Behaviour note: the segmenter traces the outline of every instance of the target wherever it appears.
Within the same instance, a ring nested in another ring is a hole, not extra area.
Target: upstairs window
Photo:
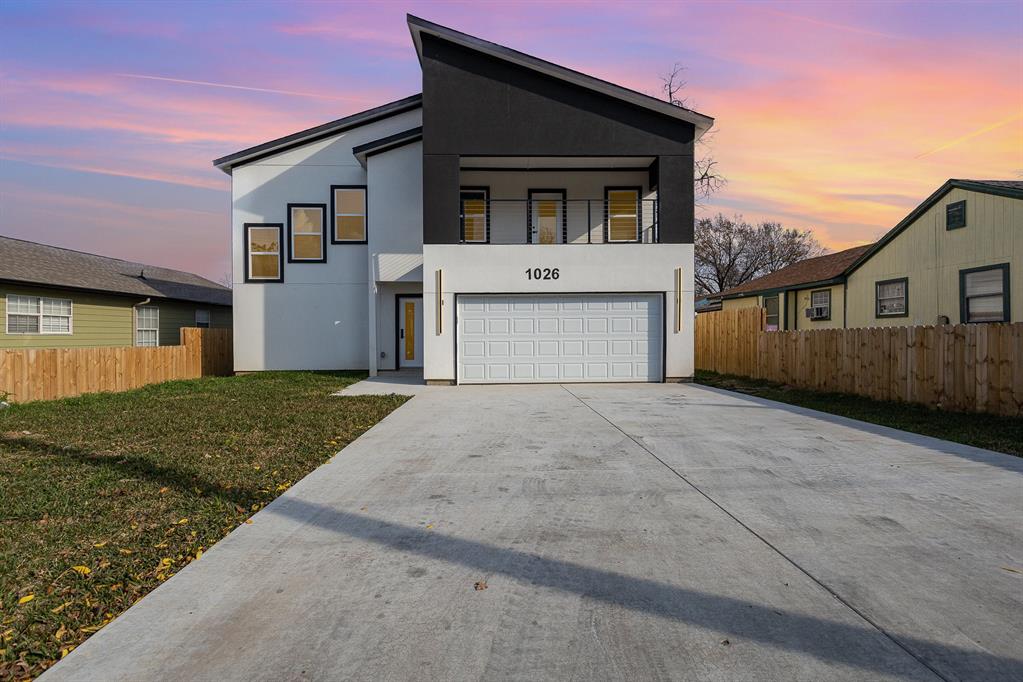
[[[488,243],[489,236],[488,188],[462,188],[460,192],[460,202],[461,206],[460,215],[462,241],[468,243]]]
[[[332,195],[331,213],[333,217],[332,236],[332,243],[336,244],[349,243],[367,243],[367,199],[365,186],[349,186],[335,185],[331,187]]]
[[[640,229],[640,188],[606,188],[605,193],[607,225],[607,241],[614,242],[634,242],[639,241]]]
[[[1006,322],[1010,321],[1009,298],[1009,264],[1002,264],[994,266],[960,271],[961,323]]]
[[[136,308],[136,346],[145,347],[154,347],[159,346],[159,308],[155,306],[141,306]]]
[[[949,230],[966,227],[966,200],[951,203],[946,206],[946,230]]]
[[[29,334],[66,335],[72,333],[72,300],[15,295],[8,295],[6,299],[6,330],[8,334]]]
[[[282,282],[283,278],[281,254],[281,242],[282,226],[279,222],[275,224],[261,223],[249,223],[244,225],[245,231],[245,282]]]
[[[321,263],[326,262],[325,231],[326,204],[288,204],[289,262],[309,262]]]
[[[908,278],[876,282],[876,318],[908,316]]]
[[[209,328],[211,325],[211,316],[209,310],[197,309],[195,312],[195,326],[199,328]]]

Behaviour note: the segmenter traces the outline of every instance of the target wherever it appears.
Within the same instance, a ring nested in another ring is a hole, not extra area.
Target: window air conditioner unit
[[[826,319],[829,315],[828,307],[822,306],[816,306],[805,309],[805,313],[806,317],[812,320],[817,319]]]

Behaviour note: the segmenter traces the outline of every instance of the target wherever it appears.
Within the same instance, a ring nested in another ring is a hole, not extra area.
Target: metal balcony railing
[[[565,199],[534,196],[530,199],[495,199],[467,198],[464,193],[460,203],[460,242],[467,244],[479,243],[496,244],[557,244],[660,243],[657,199],[617,199],[605,200]]]

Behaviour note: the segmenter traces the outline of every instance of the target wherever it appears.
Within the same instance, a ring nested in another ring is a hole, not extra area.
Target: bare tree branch
[[[725,186],[726,180],[719,170],[717,162],[708,152],[696,158],[694,164],[694,189],[697,201],[705,200]],[[662,92],[668,102],[675,106],[686,108],[690,108],[695,105],[689,97],[684,97],[680,94],[687,85],[687,81],[683,78],[686,68],[677,61],[668,72],[660,77],[662,82]],[[709,147],[710,137],[706,134],[699,142],[700,146],[704,148]]]

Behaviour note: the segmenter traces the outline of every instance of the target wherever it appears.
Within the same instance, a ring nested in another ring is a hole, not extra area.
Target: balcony
[[[658,199],[641,197],[641,187],[607,188],[605,199],[568,199],[562,190],[530,190],[527,199],[493,199],[488,196],[488,188],[463,187],[460,192],[459,243],[466,244],[643,244],[660,243],[658,220]]]

